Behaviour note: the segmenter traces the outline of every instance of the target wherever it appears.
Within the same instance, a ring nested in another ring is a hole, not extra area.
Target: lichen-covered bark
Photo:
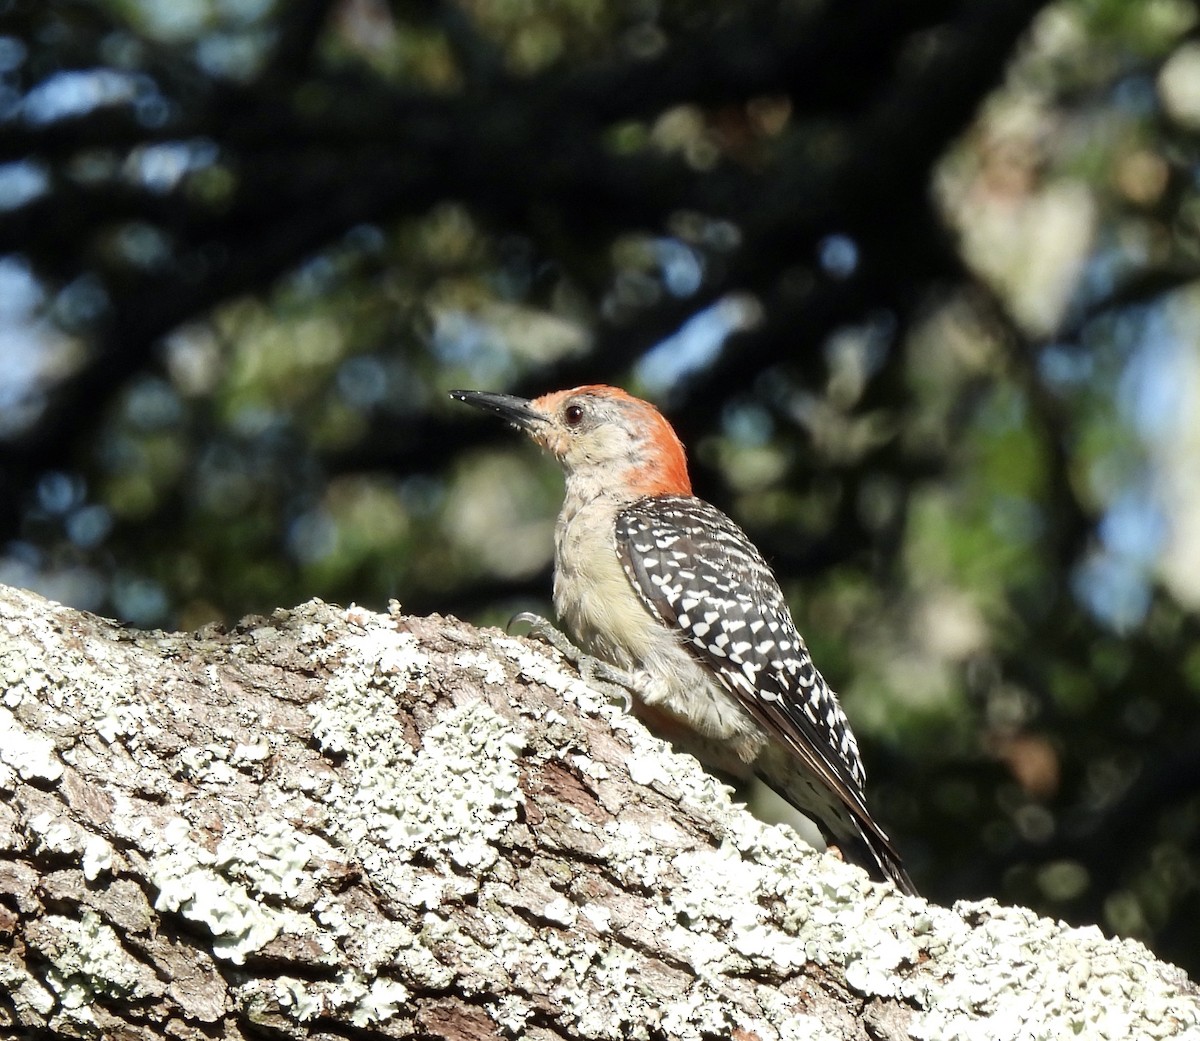
[[[448,619],[384,616],[316,603],[201,635],[134,633],[15,590],[0,589],[0,1036],[405,1038],[1115,1038],[1200,1036],[1200,998],[1189,980],[1139,947],[986,903],[943,909],[900,896],[833,858],[810,853],[786,830],[750,818],[693,760],[674,755],[533,644]]]

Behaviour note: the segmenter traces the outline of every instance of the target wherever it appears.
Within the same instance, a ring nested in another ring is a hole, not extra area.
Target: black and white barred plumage
[[[708,503],[691,496],[649,496],[617,513],[615,531],[618,555],[628,579],[645,607],[664,625],[678,632],[691,652],[769,735],[791,752],[793,776],[771,768],[779,757],[765,756],[758,766],[759,776],[838,841],[859,839],[883,873],[907,891],[915,891],[890,840],[871,816],[864,799],[865,772],[854,735],[836,697],[812,661],[773,572],[754,545],[732,520]]]

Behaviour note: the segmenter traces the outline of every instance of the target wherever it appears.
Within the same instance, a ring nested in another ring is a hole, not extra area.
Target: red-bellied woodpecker
[[[498,415],[522,429],[561,463],[566,475],[565,499],[556,526],[553,606],[571,635],[635,695],[638,713],[663,734],[714,767],[744,778],[754,773],[807,816],[852,859],[907,893],[916,893],[892,842],[871,816],[864,797],[865,775],[856,742],[836,697],[814,665],[770,567],[742,530],[718,509],[692,495],[684,450],[672,427],[653,406],[611,386],[584,386],[529,400],[491,392],[451,391],[452,398]]]

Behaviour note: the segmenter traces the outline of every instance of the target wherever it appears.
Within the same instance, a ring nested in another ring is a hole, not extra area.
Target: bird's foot
[[[550,645],[576,667],[585,683],[602,693],[612,701],[621,704],[626,713],[633,710],[633,697],[641,688],[636,676],[609,663],[586,653],[570,641],[568,637],[543,617],[531,612],[520,612],[510,620],[507,628],[510,633],[516,624],[526,624],[530,626],[529,636]]]

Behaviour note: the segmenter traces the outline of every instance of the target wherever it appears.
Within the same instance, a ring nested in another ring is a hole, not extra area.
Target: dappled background
[[[1200,972],[1200,18],[1188,0],[771,0],[0,0],[0,579],[133,624],[190,628],[316,597],[501,623],[520,608],[548,610],[552,526],[562,478],[514,433],[448,401],[452,386],[536,393],[585,382],[614,382],[659,402],[690,444],[698,491],[740,521],[776,566],[818,664],[842,694],[866,754],[874,802],[925,893],[940,901],[988,895],[1146,941],[1161,955]]]

